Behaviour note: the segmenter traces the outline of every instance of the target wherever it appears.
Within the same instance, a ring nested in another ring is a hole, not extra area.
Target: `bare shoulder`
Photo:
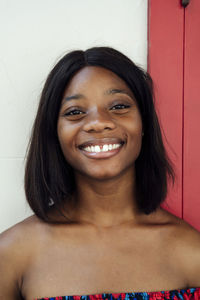
[[[14,260],[16,258],[22,257],[22,252],[26,251],[33,248],[34,247],[36,243],[38,243],[41,238],[45,236],[49,227],[49,224],[47,224],[42,221],[34,215],[27,218],[11,227],[0,234],[0,255],[6,254],[9,255],[10,251]]]
[[[4,231],[0,234],[0,245],[1,245],[12,243],[19,242],[23,239],[23,243],[30,233],[34,234],[37,230],[41,230],[45,223],[43,222],[38,218],[34,215],[33,215],[29,217],[16,224]]]
[[[200,235],[199,231],[198,231],[189,224],[187,222],[183,221],[182,225],[181,225],[179,230],[177,230],[177,234],[179,234],[179,237],[177,237],[179,254],[182,259],[182,262],[185,269],[185,273],[187,274],[188,280],[188,285],[191,287],[200,287]]]
[[[44,223],[40,221],[37,217],[32,216],[6,230],[0,234],[0,273],[5,275],[0,279],[0,295],[3,295],[5,299],[21,299],[20,294],[20,288],[22,284],[23,279],[23,275],[30,260],[32,251],[37,248],[36,244],[38,240],[38,236],[41,236],[45,229]]]
[[[200,232],[193,227],[185,221],[166,211],[162,213],[169,219],[172,225],[170,229],[169,239],[169,243],[171,254],[174,259],[174,263],[180,266],[181,272],[185,274],[185,279],[187,277],[188,287],[200,287]]]

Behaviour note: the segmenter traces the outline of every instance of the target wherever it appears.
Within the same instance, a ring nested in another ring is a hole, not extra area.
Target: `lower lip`
[[[81,150],[84,155],[90,158],[96,159],[100,159],[109,158],[117,154],[122,149],[123,145],[122,144],[119,148],[106,151],[107,152],[92,152],[84,151],[83,149]]]

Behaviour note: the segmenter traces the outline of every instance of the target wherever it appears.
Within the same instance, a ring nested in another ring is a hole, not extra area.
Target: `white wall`
[[[147,66],[147,0],[31,0],[0,0],[0,37],[1,42],[0,53],[0,79],[1,93],[0,102],[1,106],[0,117],[0,139],[1,143],[0,150],[0,232],[32,214],[26,202],[23,187],[24,163],[25,152],[38,103],[39,95],[47,75],[56,61],[67,52],[79,48],[84,50],[89,47],[105,45],[113,47],[123,52],[144,68]]]

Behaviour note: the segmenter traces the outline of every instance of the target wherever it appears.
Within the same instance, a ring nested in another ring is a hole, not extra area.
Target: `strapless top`
[[[143,300],[165,300],[169,299],[178,300],[178,299],[185,300],[200,300],[200,287],[196,288],[181,289],[165,291],[149,292],[144,292],[122,293],[104,293],[100,294],[80,295],[63,296],[51,297],[46,297],[34,299],[35,300],[95,300],[99,299],[104,300],[138,300],[136,299]]]

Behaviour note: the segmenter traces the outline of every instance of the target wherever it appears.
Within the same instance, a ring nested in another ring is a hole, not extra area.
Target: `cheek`
[[[128,133],[129,133],[128,142],[129,145],[135,155],[133,155],[138,157],[141,150],[142,144],[142,123],[140,117],[137,121],[137,122],[129,121],[126,128]]]
[[[134,114],[134,116],[133,117],[126,120],[126,122],[123,122],[121,125],[126,133],[129,135],[129,139],[134,142],[135,141],[139,138],[139,140],[142,134],[142,122],[141,118],[139,114]]]
[[[63,123],[62,122],[58,123],[57,129],[58,139],[63,153],[66,158],[71,156],[74,148],[75,148],[75,141],[76,131],[72,128],[71,128],[65,124],[61,124]]]

